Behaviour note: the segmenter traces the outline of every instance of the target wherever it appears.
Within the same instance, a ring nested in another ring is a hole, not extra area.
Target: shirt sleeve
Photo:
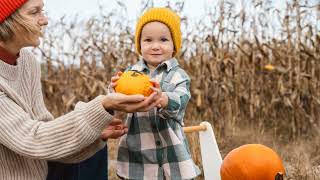
[[[173,83],[174,83],[174,87],[172,91],[162,92],[165,93],[168,97],[168,103],[167,107],[161,108],[160,108],[158,112],[160,117],[164,119],[166,119],[170,118],[176,120],[181,124],[183,125],[183,121],[182,123],[183,118],[188,102],[189,101],[191,97],[189,87],[190,89],[190,79],[185,75],[180,75],[176,72],[179,77],[178,80],[174,80]]]

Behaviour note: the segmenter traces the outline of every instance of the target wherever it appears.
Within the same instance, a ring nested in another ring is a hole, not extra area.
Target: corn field
[[[188,73],[191,79],[191,91],[192,97],[185,115],[185,124],[190,125],[197,125],[202,121],[208,121],[213,125],[220,149],[223,156],[234,148],[247,143],[262,143],[274,149],[283,159],[287,172],[287,179],[319,179],[320,173],[320,146],[319,142],[320,110],[320,1],[306,0],[302,1],[292,0],[283,1],[283,8],[279,8],[271,1],[256,0],[236,2],[220,0],[217,6],[206,11],[200,20],[191,21],[184,10],[184,1],[167,2],[167,6],[177,11],[182,18],[183,46],[178,58],[181,65]],[[44,39],[40,48],[35,50],[41,60],[43,72],[42,77],[43,90],[47,107],[56,116],[63,114],[72,110],[77,101],[89,101],[99,94],[104,94],[112,76],[118,71],[124,70],[127,66],[136,62],[138,57],[135,51],[134,40],[134,22],[130,22],[125,16],[126,5],[118,1],[118,12],[106,12],[107,7],[102,7],[99,15],[84,20],[76,18],[69,20],[62,18],[58,21],[51,21],[44,34]],[[201,166],[201,159],[197,134],[188,135],[191,150],[196,163]],[[116,141],[109,141],[110,152],[109,159],[115,159]],[[144,1],[141,8],[141,13],[145,8],[153,6],[153,1]],[[110,179],[116,178],[110,170]]]

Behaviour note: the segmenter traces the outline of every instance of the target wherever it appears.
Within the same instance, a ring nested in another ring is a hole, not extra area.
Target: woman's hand
[[[102,132],[101,134],[101,138],[105,141],[110,138],[112,139],[116,139],[120,137],[128,132],[128,127],[124,124],[123,123],[121,119],[117,119],[115,118],[108,124]]]
[[[145,97],[142,95],[127,95],[119,93],[111,93],[106,95],[102,101],[102,104],[104,108],[108,110],[121,111],[129,113],[134,112],[144,112],[148,111],[156,106],[160,103],[160,96],[157,95],[157,92],[153,92],[149,97]]]

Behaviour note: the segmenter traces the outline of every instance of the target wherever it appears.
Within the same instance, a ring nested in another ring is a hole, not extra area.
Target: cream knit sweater
[[[78,103],[74,111],[67,114],[56,119],[50,114],[44,105],[40,77],[41,71],[39,65],[32,54],[26,50],[21,50],[16,66],[9,65],[0,60],[0,180],[45,180],[48,171],[47,164],[47,160],[54,160],[68,163],[81,161],[89,157],[102,148],[105,144],[99,138],[102,130],[113,118],[110,114],[105,111],[101,103],[103,96],[100,96],[87,103]]]

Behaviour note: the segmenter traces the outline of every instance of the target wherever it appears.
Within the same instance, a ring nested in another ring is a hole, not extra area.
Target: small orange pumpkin
[[[222,180],[275,180],[278,173],[283,175],[285,174],[285,170],[281,160],[277,154],[271,149],[263,145],[259,144],[248,144],[239,147],[229,152],[223,161],[220,171],[221,177]]]
[[[150,78],[146,75],[142,73],[135,71],[127,71],[123,73],[117,81],[117,85],[115,87],[115,91],[121,93],[128,95],[130,95],[141,94],[145,96],[149,96],[154,91],[150,88],[154,86],[153,85],[150,81]]]

